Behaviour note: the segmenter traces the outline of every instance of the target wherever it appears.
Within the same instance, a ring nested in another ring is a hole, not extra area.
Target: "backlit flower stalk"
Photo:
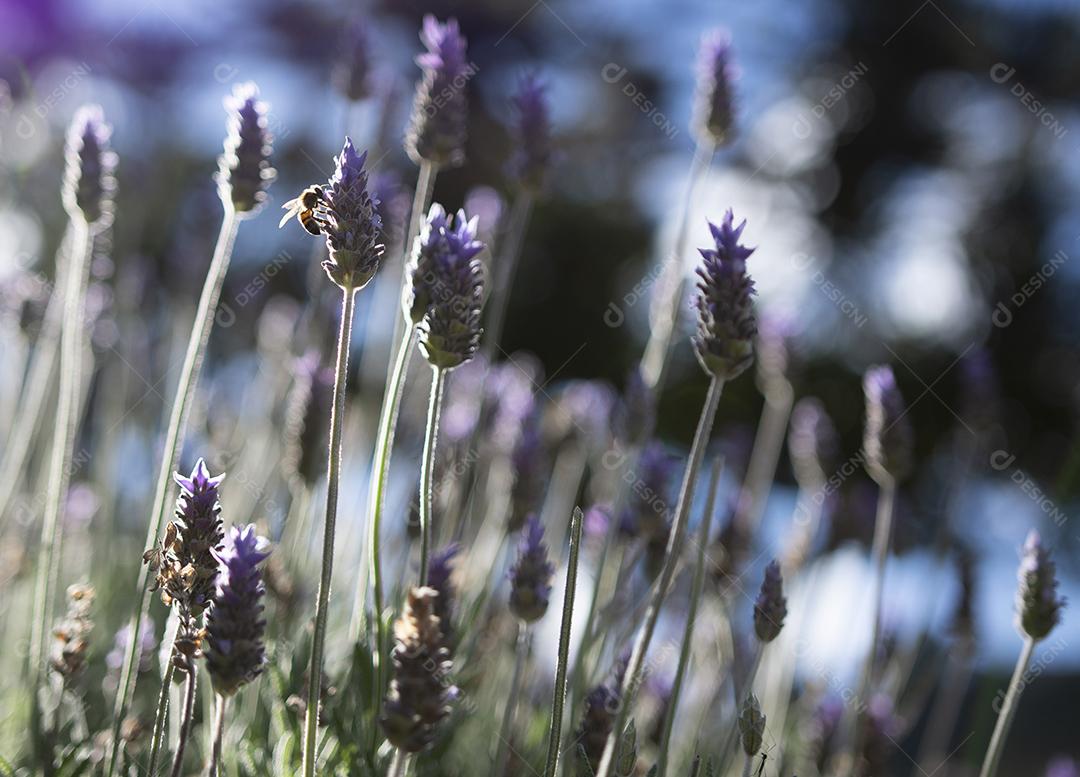
[[[464,211],[459,211],[456,220],[436,204],[431,207],[423,233],[419,237],[407,268],[408,283],[402,300],[407,319],[417,327],[419,350],[433,369],[422,463],[419,500],[421,532],[420,568],[422,585],[426,584],[432,523],[432,488],[437,437],[446,373],[467,362],[476,354],[482,330],[480,324],[484,292],[483,266],[478,256],[485,246],[477,238],[477,218],[468,219]]]
[[[1016,600],[1016,627],[1025,641],[998,715],[994,730],[980,772],[980,777],[995,777],[1007,737],[1015,715],[1020,695],[1029,678],[1025,677],[1036,643],[1046,638],[1060,621],[1060,613],[1066,601],[1057,594],[1056,567],[1037,532],[1032,530],[1025,541],[1018,576],[1019,585]]]
[[[658,283],[650,312],[651,334],[641,361],[641,369],[647,386],[654,391],[662,390],[674,334],[677,330],[686,287],[683,269],[683,259],[688,238],[691,205],[710,166],[716,149],[730,142],[733,119],[733,85],[735,70],[731,63],[729,35],[726,31],[717,29],[704,33],[699,47],[697,83],[693,123],[696,137],[696,146],[687,181],[674,243]]]
[[[78,110],[69,129],[65,147],[66,163],[62,189],[62,201],[70,219],[71,245],[64,281],[58,395],[49,460],[46,496],[34,593],[34,611],[30,648],[30,685],[36,726],[40,716],[38,693],[46,660],[45,636],[53,621],[56,590],[59,582],[63,535],[63,508],[72,471],[82,383],[82,366],[85,335],[83,320],[85,290],[94,235],[109,223],[112,213],[112,202],[116,186],[114,175],[117,158],[110,148],[111,127],[105,123],[100,106],[86,106]]]
[[[207,615],[203,652],[214,690],[217,696],[212,752],[208,773],[212,777],[217,777],[220,769],[222,741],[227,702],[238,690],[261,674],[266,661],[264,638],[266,623],[263,618],[265,589],[260,565],[269,555],[266,540],[257,535],[253,523],[242,528],[234,526],[225,538],[223,550],[212,550],[219,566],[213,603]]]
[[[870,368],[865,374],[863,384],[866,401],[866,415],[864,435],[865,468],[879,486],[879,491],[872,550],[874,573],[874,595],[871,615],[872,635],[861,676],[859,699],[868,699],[874,685],[876,661],[881,633],[881,613],[886,565],[891,541],[897,481],[908,474],[911,464],[913,441],[911,428],[903,398],[899,391],[892,369],[888,365]],[[865,726],[857,724],[855,740],[858,753],[859,741]]]
[[[335,159],[335,171],[325,185],[306,190],[316,193],[312,215],[316,234],[325,235],[328,258],[321,264],[328,277],[343,292],[334,371],[333,392],[329,422],[329,456],[326,470],[327,490],[321,561],[321,572],[316,604],[303,743],[303,775],[313,777],[315,772],[316,738],[319,715],[322,663],[325,644],[336,529],[337,508],[341,463],[342,432],[349,354],[356,293],[371,281],[382,264],[385,247],[381,242],[382,224],[376,203],[369,191],[368,172],[365,168],[367,153],[359,153],[347,136],[341,152]]]
[[[167,517],[166,502],[170,479],[180,457],[187,420],[194,402],[203,360],[240,222],[254,216],[265,202],[267,188],[276,176],[270,161],[272,140],[267,121],[268,106],[258,99],[258,88],[252,83],[238,84],[225,102],[227,117],[227,134],[215,177],[224,215],[191,330],[168,422],[147,531],[146,546],[151,545],[162,532]],[[115,705],[108,774],[112,777],[117,770],[119,733],[137,677],[138,640],[132,640],[124,660]],[[149,608],[148,567],[140,569],[137,589],[140,602],[131,625],[132,633],[139,633]]]
[[[693,345],[700,364],[711,379],[692,445],[677,502],[664,564],[633,647],[621,691],[622,702],[617,722],[608,738],[596,777],[610,777],[612,765],[616,759],[617,733],[623,731],[641,681],[645,658],[684,545],[687,520],[707,442],[710,435],[724,384],[740,375],[752,363],[756,321],[752,304],[754,285],[746,271],[746,260],[753,251],[739,242],[745,222],[734,228],[732,211],[728,210],[720,226],[709,224],[715,246],[700,251],[703,261],[697,270],[699,281],[694,302],[698,320]]]

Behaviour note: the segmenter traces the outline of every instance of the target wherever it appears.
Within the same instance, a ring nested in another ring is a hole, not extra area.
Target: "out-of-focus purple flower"
[[[592,773],[597,770],[609,735],[614,727],[619,705],[620,694],[618,690],[619,684],[604,683],[595,687],[589,691],[584,700],[584,708],[581,722],[578,728],[576,740],[583,751]]]
[[[122,667],[125,656],[130,646],[131,624],[125,624],[115,634],[113,646],[105,658],[105,662],[108,669],[113,672],[118,672]],[[157,643],[152,622],[148,619],[142,622],[140,627],[138,671],[143,672],[150,668]]]
[[[735,227],[733,212],[729,209],[720,225],[709,224],[716,248],[700,250],[704,262],[697,270],[699,279],[695,304],[698,314],[697,330],[693,342],[699,361],[707,373],[721,380],[731,380],[743,372],[753,361],[753,342],[757,331],[752,299],[755,292],[753,282],[746,272],[746,260],[754,251],[739,243],[746,221]]]
[[[440,437],[450,444],[465,443],[471,439],[479,422],[482,402],[481,397],[489,367],[488,361],[482,354],[478,354],[475,358],[454,371],[449,379],[445,403],[440,420]]]
[[[838,744],[838,736],[845,709],[843,701],[835,696],[826,696],[820,700],[806,722],[805,740],[808,744],[809,754],[819,773],[825,773],[827,765],[833,756]]]
[[[495,241],[497,228],[501,223],[502,216],[505,209],[505,203],[498,191],[489,186],[480,185],[470,188],[465,195],[464,204],[464,210],[478,219],[480,231],[477,236],[482,242],[489,244]]]
[[[524,418],[510,456],[512,479],[510,517],[508,528],[512,532],[520,528],[525,522],[540,506],[544,491],[544,476],[548,455],[541,428],[541,416],[539,408],[535,407],[533,412]]]
[[[1025,542],[1018,574],[1019,584],[1016,603],[1017,627],[1025,634],[1035,640],[1040,640],[1046,637],[1060,621],[1060,612],[1066,601],[1057,595],[1056,567],[1048,551],[1043,547],[1039,533],[1031,529]]]
[[[477,221],[468,219],[464,211],[458,211],[456,223],[439,204],[432,204],[422,233],[417,238],[406,270],[409,281],[404,287],[403,306],[407,319],[418,327],[420,350],[432,366],[438,369],[452,369],[472,358],[478,348],[481,332],[480,321],[484,282],[483,267],[478,255],[485,246],[476,239]]]
[[[370,36],[366,25],[358,20],[349,26],[344,37],[340,59],[333,70],[332,80],[336,88],[350,101],[358,102],[370,97],[372,93],[370,80],[371,74],[371,47]]]
[[[871,477],[881,485],[899,480],[910,472],[913,449],[913,431],[892,370],[889,366],[878,366],[867,370],[863,382],[866,401],[866,418],[864,434],[864,451],[866,455],[866,468]]]
[[[734,117],[733,84],[738,74],[731,62],[731,52],[730,37],[726,30],[714,29],[702,35],[698,56],[698,71],[695,98],[693,126],[698,142],[713,145],[723,145],[729,142],[733,133]]]
[[[267,126],[268,105],[258,99],[258,89],[254,83],[237,84],[231,95],[224,100],[228,115],[227,132],[223,152],[218,161],[218,171],[215,177],[220,197],[227,208],[232,207],[241,218],[254,214],[266,200],[266,190],[277,174],[271,164],[272,138]]]
[[[267,541],[257,535],[253,523],[243,527],[232,527],[225,539],[223,550],[213,552],[220,565],[213,605],[208,614],[203,651],[215,691],[223,696],[230,696],[261,673],[266,659],[263,641],[266,623],[263,617],[265,589],[260,565],[268,556]]]
[[[762,316],[759,322],[756,350],[757,354],[756,364],[760,378],[765,388],[778,381],[787,381],[791,360],[790,344],[796,333],[795,323],[789,318],[776,313]]]
[[[655,410],[653,393],[645,381],[640,369],[634,367],[628,375],[621,399],[617,405],[613,420],[616,436],[622,444],[630,446],[641,444],[654,425],[655,419]]]
[[[455,591],[451,579],[454,560],[460,552],[461,546],[455,542],[433,552],[429,560],[427,578],[428,586],[439,593],[434,602],[434,613],[439,619],[440,626],[447,649],[453,649],[453,619],[455,599]]]
[[[763,579],[754,609],[754,622],[755,632],[759,640],[764,643],[772,642],[781,632],[787,612],[786,599],[783,595],[783,583],[779,563],[775,559],[765,566]]]
[[[285,446],[282,460],[283,472],[294,487],[314,488],[320,477],[325,474],[328,463],[327,449],[334,380],[333,370],[320,366],[318,354],[312,351],[296,361],[293,387],[288,400],[284,430]]]
[[[823,485],[828,473],[832,472],[836,462],[839,446],[835,429],[821,402],[813,396],[799,399],[792,411],[788,437],[788,448],[796,480],[804,491],[815,492]]]
[[[592,504],[585,512],[583,518],[583,534],[590,540],[603,540],[606,536],[612,522],[612,507],[608,502]]]
[[[532,623],[543,617],[549,606],[552,587],[551,580],[555,570],[549,558],[547,545],[543,542],[544,530],[538,518],[534,516],[529,520],[519,546],[518,558],[509,573],[511,581],[510,610],[525,623]]]
[[[673,505],[670,499],[673,481],[679,466],[679,460],[669,452],[658,441],[652,441],[644,446],[637,462],[636,471],[630,474],[634,477],[623,513],[620,517],[620,530],[630,536],[650,538],[658,534],[665,534],[673,511]]]
[[[427,161],[436,166],[458,166],[464,162],[468,106],[465,88],[472,74],[472,67],[466,59],[466,40],[460,33],[457,20],[451,18],[445,24],[438,22],[434,16],[428,14],[424,19],[420,37],[428,51],[415,58],[424,73],[417,84],[410,123],[406,134],[405,147],[411,159],[418,164]]]
[[[396,244],[403,239],[410,205],[408,195],[402,186],[400,177],[394,170],[386,170],[374,174],[371,179],[371,196],[381,220],[382,235],[386,244],[391,245]]]
[[[870,777],[887,773],[887,764],[890,756],[895,750],[895,740],[899,733],[899,721],[895,713],[891,699],[881,693],[871,699],[868,705],[867,714],[861,718],[865,729],[859,741],[863,743],[855,773],[861,777]]]
[[[382,220],[378,210],[378,203],[368,192],[368,173],[365,169],[367,151],[358,154],[350,138],[346,137],[341,153],[336,159],[336,170],[323,190],[317,212],[319,226],[325,234],[329,257],[322,265],[332,281],[344,289],[360,290],[369,283],[381,265],[385,247],[380,241],[382,233]]]
[[[1045,773],[1045,777],[1080,777],[1080,767],[1074,759],[1066,756],[1060,756],[1053,759],[1048,765]]]
[[[521,188],[533,192],[542,191],[552,160],[550,113],[546,92],[547,86],[537,73],[530,73],[521,77],[512,100],[516,115],[513,130],[515,152],[510,161],[509,168],[512,177]]]
[[[556,438],[576,438],[587,448],[593,450],[606,450],[611,434],[611,422],[616,399],[614,391],[607,383],[594,380],[574,380],[566,383],[558,394],[556,401],[555,425],[557,429]]]
[[[515,445],[526,419],[537,411],[536,386],[543,383],[543,369],[536,358],[528,354],[515,353],[507,361],[493,366],[485,384],[485,402],[492,406],[490,413],[492,420],[490,436],[495,448],[501,451],[508,451]]]
[[[97,228],[104,226],[111,219],[116,183],[114,175],[118,157],[110,149],[111,126],[105,123],[102,108],[96,105],[87,105],[78,109],[68,130],[65,149],[66,164],[62,190],[62,200],[70,217],[84,219],[87,224]]]

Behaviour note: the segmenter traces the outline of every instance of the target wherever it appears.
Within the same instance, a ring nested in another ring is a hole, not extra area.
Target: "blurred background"
[[[386,3],[117,0],[0,0],[0,75],[10,87],[0,109],[0,342],[5,362],[18,363],[39,325],[66,219],[59,198],[64,130],[77,106],[89,100],[103,105],[120,159],[116,222],[94,263],[89,307],[96,361],[83,440],[93,459],[73,478],[85,531],[113,531],[123,590],[139,550],[171,388],[219,223],[220,206],[212,178],[224,131],[223,97],[242,81],[258,82],[275,138],[272,204],[241,230],[184,459],[202,455],[229,470],[235,510],[272,517],[285,509],[264,481],[266,441],[237,433],[252,419],[273,417],[270,397],[289,380],[292,358],[332,343],[335,296],[312,260],[318,247],[294,224],[277,231],[278,205],[329,174],[344,133],[370,149],[375,172],[400,183],[405,209],[416,172],[400,147],[416,75],[417,29],[423,13],[458,17],[477,71],[470,83],[468,163],[439,175],[434,198],[453,209],[467,202],[489,232],[507,209],[510,96],[521,73],[538,69],[548,82],[560,160],[531,220],[500,346],[505,354],[533,353],[553,391],[570,380],[600,380],[620,391],[649,334],[650,289],[674,236],[695,142],[689,129],[697,42],[706,27],[727,26],[738,71],[736,138],[718,153],[692,207],[690,246],[708,246],[707,218],[717,222],[729,206],[744,219],[762,318],[783,326],[794,396],[819,396],[840,432],[842,462],[859,451],[863,420],[861,373],[875,362],[893,365],[916,432],[919,468],[901,489],[894,557],[887,583],[886,622],[899,641],[948,620],[962,594],[971,597],[976,668],[955,742],[957,761],[976,762],[1020,642],[1012,623],[1017,552],[1029,527],[1038,527],[1056,555],[1064,594],[1076,601],[1080,454],[1075,428],[1080,389],[1080,7],[1063,0],[722,2],[563,1]],[[868,637],[850,629],[851,612],[867,605],[869,543],[876,491],[857,463],[838,469],[821,588],[798,604],[811,628],[800,653],[801,670],[852,678]],[[343,575],[355,574],[368,460],[395,319],[397,287],[393,278],[360,295],[353,363],[354,420],[343,497]],[[1007,762],[1033,774],[1057,753],[1080,755],[1074,699],[1080,691],[1080,621],[1067,609],[1062,625],[1035,655],[1044,677],[1025,691]],[[726,390],[714,444],[728,456],[728,490],[734,495],[762,407],[761,379],[748,374]],[[660,406],[659,435],[677,451],[688,445],[707,382],[683,337]],[[765,509],[765,548],[781,544],[795,505],[795,482],[785,454]],[[362,25],[372,52],[371,97],[352,102],[342,87],[357,23]],[[416,367],[410,377],[400,459],[409,463],[418,449],[429,374]],[[26,574],[17,525],[5,535],[0,583],[12,593]],[[6,439],[22,375],[0,374],[0,439]],[[394,474],[391,513],[405,511],[413,475]],[[966,592],[959,583],[954,554],[941,554],[943,538],[973,561]],[[324,338],[302,326],[326,295]],[[902,749],[916,752],[925,721],[913,721]],[[18,511],[27,537],[36,513]],[[897,774],[914,768],[897,755]],[[964,734],[983,731],[967,749]]]

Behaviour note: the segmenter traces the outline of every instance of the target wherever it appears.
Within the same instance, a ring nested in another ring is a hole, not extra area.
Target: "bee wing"
[[[278,229],[282,228],[286,223],[296,215],[297,210],[294,208],[290,208],[290,210],[283,215],[279,222]]]

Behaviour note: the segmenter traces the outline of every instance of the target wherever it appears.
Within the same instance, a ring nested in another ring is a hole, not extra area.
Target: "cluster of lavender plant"
[[[787,330],[757,311],[747,226],[728,207],[709,223],[690,306],[682,306],[683,275],[658,286],[655,310],[679,303],[659,324],[620,393],[595,381],[568,382],[550,393],[532,356],[502,352],[499,339],[516,264],[559,157],[545,80],[535,72],[521,78],[506,114],[515,151],[504,167],[517,198],[500,225],[432,199],[437,173],[465,163],[472,66],[458,21],[427,18],[404,151],[419,168],[408,220],[398,185],[372,170],[368,153],[346,136],[329,179],[307,186],[284,206],[315,243],[313,257],[341,297],[333,353],[297,339],[275,385],[266,457],[241,448],[241,470],[269,461],[264,489],[286,494],[285,515],[263,515],[210,464],[223,460],[207,420],[196,419],[202,367],[239,225],[256,217],[276,179],[266,107],[253,84],[240,84],[226,100],[227,135],[214,177],[223,209],[221,229],[170,399],[163,443],[141,442],[158,473],[149,510],[136,516],[149,546],[137,571],[125,543],[101,537],[108,589],[68,580],[64,541],[81,407],[91,399],[80,376],[88,256],[114,215],[117,160],[101,109],[80,109],[68,135],[61,200],[73,226],[58,273],[56,311],[39,332],[39,355],[60,341],[58,405],[45,476],[25,688],[17,710],[31,734],[20,753],[0,753],[0,774],[211,775],[568,775],[763,774],[876,775],[888,773],[895,748],[921,714],[906,707],[915,671],[887,632],[883,609],[899,493],[918,465],[915,430],[892,368],[878,365],[865,371],[862,461],[877,491],[871,548],[873,596],[856,690],[841,700],[794,676],[793,658],[806,627],[789,591],[812,591],[834,500],[824,492],[843,451],[824,403],[796,391]],[[1023,546],[1015,611],[1023,647],[982,757],[981,777],[996,775],[1036,646],[1058,627],[1064,606],[1051,553],[1034,530]],[[363,448],[348,384],[358,295],[374,297],[383,282],[392,290],[398,333],[370,451]],[[701,40],[693,123],[698,147],[688,192],[736,131],[735,68],[728,33],[715,30]],[[687,456],[657,436],[658,407],[683,316],[692,320],[689,342],[707,385]],[[707,452],[727,386],[753,367],[766,404],[748,461],[725,461]],[[798,494],[793,522],[775,553],[758,529],[785,437]],[[351,103],[379,95],[367,26],[349,28],[334,84]],[[960,597],[949,630],[969,662],[974,648],[974,558],[956,545]],[[426,416],[419,417],[403,399],[414,356],[431,367]],[[961,713],[946,690],[967,685],[946,674],[929,713],[949,738]],[[417,521],[387,502],[391,463],[409,472]],[[370,465],[365,507],[355,511],[340,495],[358,460]],[[5,454],[3,474],[30,480],[32,445]],[[719,493],[724,464],[744,480],[731,509]],[[107,624],[97,609],[103,598],[124,601],[124,618]],[[185,440],[207,448],[183,476]],[[69,581],[66,616],[54,617],[59,583]],[[327,317],[313,298],[307,326],[325,326]],[[0,483],[0,521],[13,490]],[[359,531],[338,529],[339,506]],[[334,566],[360,545],[359,564]],[[713,513],[729,515],[718,533],[711,533]],[[42,391],[28,372],[26,400]],[[675,255],[692,228],[683,221]],[[27,406],[32,430],[41,404]],[[558,647],[538,649],[552,632]]]

